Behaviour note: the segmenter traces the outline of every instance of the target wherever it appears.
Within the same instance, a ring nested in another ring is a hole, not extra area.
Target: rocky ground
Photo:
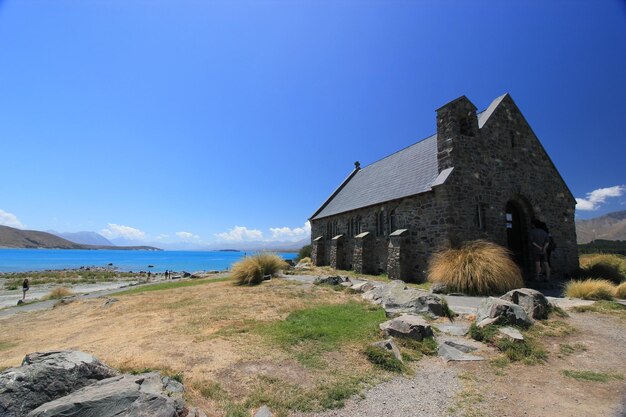
[[[390,315],[401,314],[400,319],[389,320],[383,327],[388,335],[397,336],[396,332],[406,331],[424,336],[426,325],[435,329],[441,357],[427,357],[409,364],[410,372],[376,385],[347,401],[344,408],[318,413],[293,413],[297,416],[510,416],[623,416],[624,412],[626,361],[626,320],[624,315],[570,312],[568,317],[552,320],[550,325],[539,325],[543,330],[541,341],[547,351],[547,360],[534,365],[505,361],[497,349],[462,337],[472,321],[488,321],[498,315],[508,315],[510,320],[529,320],[542,311],[535,311],[534,304],[527,305],[523,294],[509,297],[513,302],[498,299],[488,300],[476,297],[444,296],[452,310],[461,314],[452,322],[442,316],[441,305],[433,294],[398,283],[381,283],[340,277],[331,279],[327,283],[350,288],[372,302],[381,305]],[[0,349],[14,358],[21,347],[30,348],[53,346],[85,347],[89,352],[99,352],[119,367],[125,363],[119,355],[142,356],[141,368],[148,363],[160,363],[167,368],[183,370],[191,384],[203,375],[212,375],[227,391],[247,393],[241,382],[257,373],[266,378],[282,378],[293,383],[312,384],[313,377],[310,370],[291,360],[269,356],[262,360],[244,359],[245,347],[231,345],[249,340],[240,324],[261,317],[279,319],[311,298],[349,300],[349,293],[315,290],[314,277],[302,275],[287,277],[293,284],[268,283],[254,290],[255,298],[251,299],[244,291],[235,291],[225,283],[198,287],[192,292],[181,290],[163,295],[149,295],[121,300],[110,307],[106,303],[73,305],[39,316],[21,315],[10,323],[0,318],[0,328],[33,329],[39,325],[38,334],[21,331],[15,341],[2,337]],[[331,356],[340,370],[359,358],[359,352],[340,351]],[[47,323],[57,323],[71,311],[82,318],[72,326],[60,325],[64,330],[43,330]],[[210,416],[222,415],[192,389],[188,395],[191,403],[203,407]],[[593,381],[567,376],[569,371],[587,371],[607,377],[606,381]],[[590,303],[553,298],[554,303],[566,308]],[[199,314],[207,320],[207,328],[199,320]],[[124,319],[125,325],[121,327],[113,323]],[[159,302],[168,308],[167,312],[160,310]],[[473,351],[464,351],[465,347],[478,347]],[[209,312],[203,310],[216,303]],[[414,314],[425,314],[428,320]],[[14,364],[15,358],[4,362]]]

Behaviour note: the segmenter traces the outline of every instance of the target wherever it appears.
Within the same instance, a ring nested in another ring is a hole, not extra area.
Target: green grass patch
[[[488,325],[483,328],[479,328],[474,322],[470,327],[469,332],[470,336],[475,340],[488,343],[497,347],[503,354],[507,361],[514,362],[520,362],[530,365],[538,364],[544,362],[547,358],[547,352],[539,342],[538,334],[532,333],[538,331],[534,329],[540,324],[533,326],[527,331],[520,329],[523,333],[524,337],[524,341],[512,341],[508,339],[498,337],[498,333],[499,326],[493,325]]]
[[[612,315],[620,317],[626,319],[626,306],[617,302],[613,301],[607,301],[605,300],[601,301],[595,301],[592,305],[572,307],[572,311],[581,313],[592,312]]]
[[[481,328],[474,323],[472,323],[469,329],[469,334],[472,339],[483,342],[489,342],[494,340],[495,336],[498,332],[498,326],[494,325],[488,325]]]
[[[130,289],[114,293],[114,295],[132,295],[146,292],[167,290],[202,285],[226,281],[230,279],[229,277],[222,277],[224,278],[205,279],[189,281],[177,281],[165,282],[152,285],[146,285],[140,286]]]
[[[572,345],[564,343],[559,345],[559,352],[562,357],[571,355],[575,353],[587,351],[587,347],[580,343],[577,343]]]
[[[403,356],[403,359],[409,361],[418,361],[424,356],[432,356],[437,355],[438,348],[437,343],[431,336],[420,341],[406,338],[399,338],[395,339],[395,342],[401,351]]]
[[[563,370],[562,373],[565,376],[576,379],[580,381],[589,381],[606,383],[612,380],[623,380],[624,376],[620,374],[599,372],[586,371]]]
[[[280,346],[293,353],[297,360],[307,366],[314,367],[324,367],[322,355],[326,352],[336,350],[341,344],[350,342],[371,341],[377,337],[379,330],[377,325],[386,320],[385,312],[380,307],[361,302],[351,301],[343,304],[319,305],[293,312],[285,320],[256,326],[254,331],[270,340],[274,344]]]
[[[392,352],[371,345],[366,347],[364,352],[369,361],[380,368],[387,371],[392,372],[396,372],[400,373],[406,371],[406,366],[399,360],[394,356]]]

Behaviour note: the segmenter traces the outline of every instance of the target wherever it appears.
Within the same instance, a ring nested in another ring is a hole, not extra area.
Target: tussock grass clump
[[[307,263],[311,264],[312,262],[311,258],[309,257],[305,257],[301,259],[300,259],[298,263],[302,263],[303,264]]]
[[[279,256],[272,253],[259,253],[245,258],[233,265],[232,270],[232,276],[238,285],[255,285],[260,284],[266,275],[275,275],[278,271],[286,269],[289,265]]]
[[[46,299],[59,299],[68,296],[74,295],[74,293],[70,288],[64,287],[59,287],[55,288],[43,298]]]
[[[626,299],[626,282],[624,282],[615,288],[615,297],[619,299]]]
[[[438,252],[431,259],[428,271],[428,281],[445,284],[451,291],[464,293],[470,295],[493,295],[502,294],[510,290],[524,286],[520,270],[511,258],[508,250],[491,242],[480,240],[467,243],[458,249],[449,249]]]
[[[580,269],[576,275],[580,277],[603,279],[608,280],[616,284],[619,284],[626,281],[626,256],[615,254],[590,254],[588,255],[582,255],[579,260],[580,262]]]
[[[586,280],[574,281],[570,281],[566,286],[564,292],[565,296],[572,298],[579,298],[591,300],[612,300],[615,292],[615,287],[609,280],[587,279]]]

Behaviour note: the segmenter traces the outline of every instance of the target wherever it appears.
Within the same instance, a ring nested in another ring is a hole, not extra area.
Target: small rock
[[[254,417],[273,417],[273,414],[269,408],[265,405],[261,406],[254,415]]]
[[[468,333],[469,329],[469,325],[463,325],[441,324],[437,324],[436,326],[441,332],[456,336],[464,336]]]
[[[445,344],[454,348],[464,353],[468,353],[477,350],[477,348],[475,347],[460,343],[451,340],[447,340],[443,342],[445,343]]]
[[[477,327],[482,328],[492,324],[494,324],[500,319],[497,317],[493,317],[495,318],[486,318],[477,323]]]
[[[103,303],[102,307],[104,308],[108,308],[109,307],[116,302],[120,301],[116,298],[107,298],[107,300]]]
[[[373,343],[372,342],[372,346],[379,348],[383,350],[391,352],[394,356],[397,359],[401,362],[403,362],[402,356],[399,350],[391,338],[389,339]]]
[[[447,285],[443,283],[433,283],[430,287],[430,293],[435,294],[446,294],[448,290],[447,289]]]
[[[314,284],[321,285],[319,284],[334,285],[339,285],[344,282],[344,279],[340,276],[330,276],[328,277],[318,277],[314,282]]]
[[[525,339],[524,338],[520,331],[512,327],[508,326],[506,326],[498,329],[500,338],[501,337],[515,342],[521,342]]]
[[[443,358],[445,362],[452,361],[481,361],[485,359],[478,356],[468,354],[447,343],[443,343],[439,345],[438,352],[439,356]]]
[[[53,304],[53,308],[55,308],[66,305],[70,304],[77,300],[77,296],[67,296],[69,297],[64,297],[56,301],[54,305]]]
[[[427,323],[423,317],[411,314],[404,314],[402,315],[379,325],[380,328],[387,336],[408,338],[420,341],[427,337],[433,337],[432,327]]]

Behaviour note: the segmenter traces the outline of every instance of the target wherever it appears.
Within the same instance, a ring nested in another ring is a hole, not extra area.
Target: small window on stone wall
[[[510,131],[510,142],[511,148],[515,148],[516,146],[515,133],[514,131]]]
[[[356,229],[355,231],[356,235],[361,234],[362,232],[362,220],[360,216],[357,216],[356,221]]]
[[[484,203],[480,203],[476,205],[476,222],[479,230],[486,230],[486,226],[485,211],[486,206]]]
[[[387,228],[388,234],[394,233],[392,232],[395,231],[397,227],[396,210],[394,209],[389,212],[387,219]]]
[[[384,211],[381,211],[376,214],[376,236],[380,236],[384,235],[384,225],[385,215]]]
[[[328,221],[327,225],[326,226],[326,239],[330,239],[333,237],[332,234],[332,228],[331,221]]]
[[[460,118],[459,122],[460,134],[466,136],[474,136],[474,134],[472,130],[471,123],[469,115],[468,116],[462,117]]]

